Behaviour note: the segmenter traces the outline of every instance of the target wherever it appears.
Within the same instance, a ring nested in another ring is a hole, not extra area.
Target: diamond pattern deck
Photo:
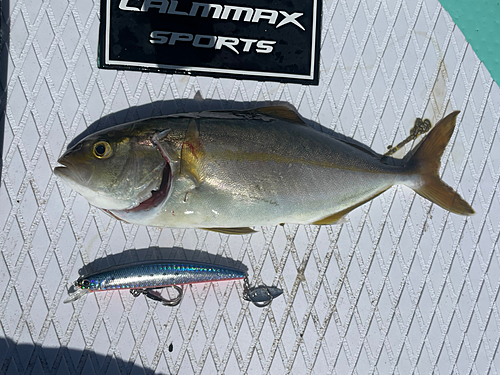
[[[324,0],[320,85],[312,86],[103,70],[96,68],[99,2],[69,0],[13,1],[4,8],[3,23],[10,26],[10,37],[1,47],[8,57],[6,112],[0,197],[0,373],[73,374],[185,373],[406,374],[498,374],[499,366],[500,318],[498,296],[500,285],[500,199],[498,186],[500,178],[500,89],[437,0]],[[149,115],[205,109],[248,108],[269,101],[289,101],[306,118],[358,140],[381,152],[405,138],[416,116],[429,118],[433,123],[452,110],[461,109],[457,129],[443,157],[442,172],[445,180],[471,202],[478,214],[469,218],[450,214],[402,187],[395,187],[350,214],[346,223],[334,226],[307,226],[261,227],[256,235],[230,236],[197,230],[162,230],[119,223],[98,211],[54,177],[51,171],[71,140],[94,122],[117,123]],[[69,305],[62,304],[70,284],[84,265],[106,256],[112,261],[152,259],[164,256],[214,261],[226,256],[246,263],[252,280],[282,286],[285,294],[262,311],[241,301],[242,286],[238,281],[190,286],[181,305],[172,309],[118,291],[96,294]],[[191,100],[198,90],[206,100],[200,104]]]

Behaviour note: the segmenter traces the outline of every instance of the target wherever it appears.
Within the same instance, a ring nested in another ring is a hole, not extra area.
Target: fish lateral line
[[[301,164],[309,166],[346,170],[355,172],[374,173],[382,173],[379,171],[371,171],[371,170],[353,166],[342,166],[331,161],[310,160],[303,158],[297,158],[280,155],[261,152],[248,152],[228,150],[213,152],[209,155],[207,155],[211,161],[216,160],[255,162],[274,162],[288,165],[291,164]],[[383,163],[380,164],[389,168],[394,168],[395,171],[402,168],[398,166],[393,166]],[[363,150],[356,148],[361,151]]]

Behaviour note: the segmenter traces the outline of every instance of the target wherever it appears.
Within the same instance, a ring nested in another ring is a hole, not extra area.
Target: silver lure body
[[[168,286],[188,284],[204,282],[228,280],[242,279],[246,276],[245,272],[236,269],[199,263],[150,263],[121,267],[89,275],[79,279],[78,283],[89,283],[87,288],[92,292],[114,289],[130,289],[159,288]]]
[[[259,307],[264,307],[270,304],[273,299],[281,295],[283,291],[278,287],[261,285],[256,287],[250,287],[246,272],[233,268],[201,263],[185,262],[149,262],[134,265],[117,267],[81,277],[74,283],[75,291],[70,293],[64,303],[72,302],[91,292],[120,289],[128,289],[135,298],[144,293],[149,298],[168,306],[176,306],[182,301],[183,290],[179,285],[207,282],[244,279],[244,285],[243,298]],[[156,289],[164,288],[171,287],[177,290],[178,296],[171,300],[164,299]]]

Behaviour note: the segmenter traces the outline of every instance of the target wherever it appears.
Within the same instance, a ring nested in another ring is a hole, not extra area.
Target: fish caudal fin
[[[421,143],[406,164],[409,169],[414,173],[420,175],[421,179],[417,187],[413,186],[414,190],[420,195],[434,203],[451,212],[462,215],[471,215],[475,213],[472,207],[455,191],[439,177],[439,171],[441,163],[441,158],[446,147],[453,133],[459,111],[455,111],[450,114],[438,122]]]

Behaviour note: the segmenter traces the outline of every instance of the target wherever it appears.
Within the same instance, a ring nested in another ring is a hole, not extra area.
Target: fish
[[[118,125],[90,134],[70,148],[61,156],[53,172],[90,203],[118,219],[129,223],[159,227],[182,228],[200,228],[228,234],[252,234],[255,226],[289,224],[331,225],[343,221],[349,212],[371,200],[395,185],[405,185],[421,196],[450,212],[461,215],[472,215],[475,211],[463,198],[439,177],[442,155],[454,131],[459,111],[452,112],[438,122],[417,145],[401,160],[384,157],[366,146],[328,135],[309,126],[296,111],[286,106],[242,110],[190,112],[150,118]]]
[[[176,306],[181,302],[183,295],[182,285],[206,282],[236,280],[244,280],[243,299],[251,302],[260,307],[264,307],[271,303],[273,299],[281,295],[283,291],[279,287],[261,285],[256,287],[249,286],[247,273],[239,269],[206,263],[169,261],[170,262],[154,261],[114,267],[98,272],[79,277],[73,284],[75,290],[69,293],[69,297],[63,303],[74,302],[89,293],[110,290],[129,290],[135,298],[142,294],[147,297],[168,306]],[[170,300],[163,298],[157,289],[172,287],[179,293],[176,297]]]

